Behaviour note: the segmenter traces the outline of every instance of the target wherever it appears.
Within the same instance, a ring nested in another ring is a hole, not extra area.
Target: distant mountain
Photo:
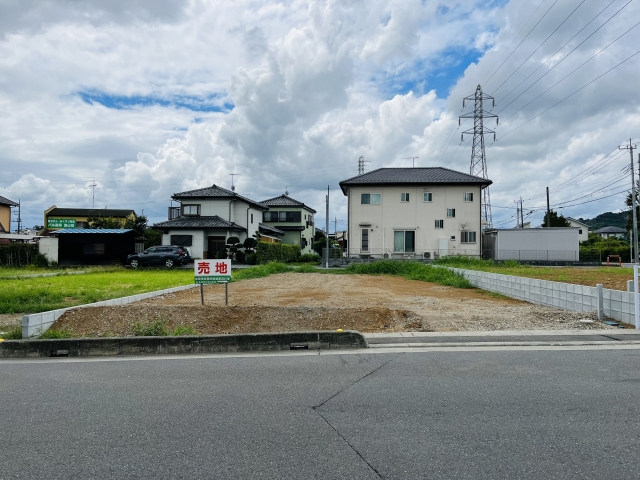
[[[590,231],[595,231],[605,227],[612,226],[618,227],[626,230],[626,224],[629,212],[621,212],[619,213],[607,212],[602,214],[601,214],[592,219],[577,219],[589,226]]]

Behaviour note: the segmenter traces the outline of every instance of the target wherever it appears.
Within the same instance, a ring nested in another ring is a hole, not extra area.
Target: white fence
[[[634,292],[605,289],[601,285],[593,287],[514,276],[462,269],[451,268],[456,272],[461,274],[475,286],[482,289],[502,294],[506,296],[536,304],[580,312],[598,312],[599,318],[605,316],[624,323],[634,325]]]

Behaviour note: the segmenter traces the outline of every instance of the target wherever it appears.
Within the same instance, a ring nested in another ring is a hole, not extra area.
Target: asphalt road
[[[140,358],[0,360],[0,479],[116,478],[333,479],[621,479],[638,478],[640,467],[640,349],[619,350],[533,350],[324,354]]]

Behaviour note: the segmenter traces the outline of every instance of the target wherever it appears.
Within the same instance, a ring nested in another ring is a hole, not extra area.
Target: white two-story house
[[[214,185],[213,186],[174,194],[171,198],[181,205],[169,207],[169,220],[155,224],[154,227],[163,230],[162,245],[179,245],[187,247],[193,258],[216,258],[224,250],[228,237],[238,237],[241,243],[248,237],[252,237],[260,231],[263,212],[267,211],[267,207],[227,189]],[[269,229],[270,233],[277,230]]]
[[[269,210],[263,213],[263,221],[264,225],[271,226],[286,233],[282,238],[282,243],[301,246],[301,254],[313,254],[313,245],[315,234],[314,214],[317,212],[303,203],[290,197],[286,194],[259,202]]]
[[[348,223],[349,241],[347,253],[349,257],[400,258],[432,258],[448,255],[480,256],[482,251],[481,198],[482,189],[492,184],[490,180],[441,167],[416,168],[381,168],[340,182],[341,189],[348,198]]]

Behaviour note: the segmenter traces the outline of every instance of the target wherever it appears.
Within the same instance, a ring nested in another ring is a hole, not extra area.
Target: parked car
[[[127,256],[126,264],[134,268],[141,266],[158,265],[164,266],[168,268],[188,264],[191,260],[190,255],[186,248],[179,246],[172,245],[170,246],[154,246],[147,249],[140,253],[132,254]]]

